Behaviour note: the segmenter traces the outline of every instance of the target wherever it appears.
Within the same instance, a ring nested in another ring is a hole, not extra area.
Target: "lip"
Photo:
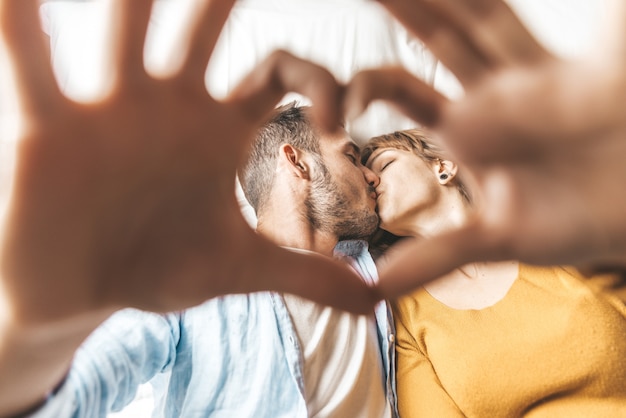
[[[380,210],[379,201],[380,197],[382,193],[381,193],[377,191],[376,194],[376,205],[375,209],[377,213],[378,215]]]

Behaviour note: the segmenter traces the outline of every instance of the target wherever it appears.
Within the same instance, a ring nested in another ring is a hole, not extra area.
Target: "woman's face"
[[[425,161],[413,152],[394,148],[379,148],[369,158],[366,164],[381,180],[377,188],[377,208],[381,223],[381,228],[397,235],[411,235],[416,222],[426,221],[425,217],[434,216],[433,211],[438,200],[441,189],[436,174],[436,165]]]

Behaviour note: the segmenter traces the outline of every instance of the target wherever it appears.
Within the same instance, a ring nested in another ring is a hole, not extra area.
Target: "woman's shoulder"
[[[585,293],[589,297],[597,297],[605,299],[621,311],[626,317],[626,274],[613,273],[599,274],[586,274],[580,270],[572,266],[533,266],[524,264],[520,264],[520,278],[537,286],[546,286],[553,290],[557,286],[561,287],[564,291],[570,294],[577,293]]]

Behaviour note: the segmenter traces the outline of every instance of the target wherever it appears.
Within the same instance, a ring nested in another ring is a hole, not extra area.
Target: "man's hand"
[[[626,77],[623,33],[608,42],[600,55],[578,62],[566,62],[553,56],[537,43],[506,4],[499,0],[383,0],[384,6],[421,39],[456,76],[464,87],[465,95],[459,101],[450,101],[402,69],[386,69],[363,72],[355,76],[347,91],[346,108],[349,115],[359,114],[372,100],[383,99],[397,105],[402,111],[430,129],[462,167],[461,173],[470,184],[478,209],[475,219],[463,228],[440,236],[408,243],[381,274],[381,289],[386,296],[396,296],[466,263],[476,261],[514,259],[537,264],[570,264],[593,268],[626,267],[626,110]]]
[[[209,96],[204,81],[207,64],[234,1],[203,0],[195,2],[198,9],[186,38],[184,61],[170,77],[154,78],[145,71],[143,59],[144,42],[153,0],[112,0],[118,29],[111,37],[113,62],[110,74],[111,86],[104,97],[94,103],[75,103],[64,96],[57,86],[38,24],[36,0],[4,0],[0,2],[0,25],[15,76],[23,127],[19,140],[14,185],[6,217],[2,222],[0,273],[9,311],[22,321],[48,321],[95,309],[130,306],[162,312],[192,306],[217,295],[265,290],[292,292],[325,303],[364,313],[375,302],[366,286],[346,268],[328,260],[294,254],[274,246],[254,233],[244,221],[234,195],[235,170],[256,130],[287,91],[298,92],[327,107],[327,119],[317,118],[324,127],[338,126],[340,88],[328,71],[280,51],[267,58],[226,100],[218,101]]]

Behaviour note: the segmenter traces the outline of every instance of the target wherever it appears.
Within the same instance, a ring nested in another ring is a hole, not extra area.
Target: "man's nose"
[[[364,176],[368,184],[374,187],[374,188],[378,186],[380,179],[374,172],[365,166],[362,166],[362,171],[363,169]]]

